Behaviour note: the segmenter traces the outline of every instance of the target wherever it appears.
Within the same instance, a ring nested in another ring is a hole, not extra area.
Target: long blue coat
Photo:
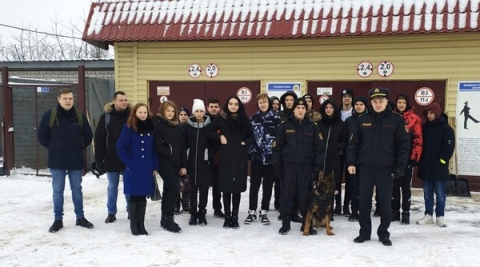
[[[117,143],[117,154],[126,166],[124,173],[124,193],[129,195],[138,196],[145,196],[152,195],[154,191],[153,171],[158,169],[157,157],[153,145],[154,135],[153,128],[151,132],[140,134],[125,125],[122,131],[119,139]]]

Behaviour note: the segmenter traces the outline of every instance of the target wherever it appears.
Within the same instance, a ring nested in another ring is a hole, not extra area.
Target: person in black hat
[[[345,191],[350,193],[351,207],[351,213],[348,219],[349,221],[354,222],[358,221],[358,207],[359,185],[359,179],[358,172],[355,174],[349,174],[347,171],[345,179],[346,181],[346,186],[350,187]],[[354,109],[351,117],[347,118],[345,122],[347,130],[347,138],[346,143],[348,143],[348,138],[353,132],[357,123],[358,117],[368,112],[368,101],[367,97],[363,96],[357,96],[353,102]]]
[[[291,213],[294,202],[295,194],[297,195],[300,210],[304,219],[306,214],[311,183],[308,182],[309,178],[316,177],[321,169],[323,168],[324,148],[323,142],[320,138],[320,133],[317,125],[305,117],[307,105],[303,98],[298,98],[293,105],[293,115],[289,117],[287,121],[282,122],[278,128],[275,140],[272,145],[273,149],[273,163],[276,175],[280,177],[282,190],[281,203],[280,207],[283,221],[278,234],[286,235],[290,230]],[[316,234],[315,229],[309,229],[311,235]]]
[[[356,124],[349,138],[347,157],[348,172],[353,175],[359,172],[359,221],[360,227],[359,236],[354,239],[354,243],[361,243],[371,239],[371,231],[372,225],[370,215],[372,204],[373,187],[377,187],[380,208],[381,221],[377,231],[380,242],[387,247],[392,245],[388,229],[390,225],[392,188],[393,179],[404,176],[404,170],[408,163],[410,143],[410,139],[405,127],[405,122],[402,116],[393,112],[388,106],[388,88],[376,88],[369,91],[371,100],[372,110],[363,116],[359,116]]]

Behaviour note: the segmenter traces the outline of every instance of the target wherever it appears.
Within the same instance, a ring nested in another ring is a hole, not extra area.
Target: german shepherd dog
[[[318,178],[313,189],[311,193],[310,202],[305,220],[305,224],[303,232],[303,236],[308,236],[310,231],[310,227],[311,225],[316,228],[321,227],[325,227],[326,233],[328,235],[334,235],[331,228],[330,224],[332,208],[332,197],[335,191],[334,172],[328,175],[324,175],[324,171],[319,171]]]

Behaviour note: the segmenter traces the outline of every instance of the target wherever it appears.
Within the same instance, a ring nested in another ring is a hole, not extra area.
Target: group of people
[[[248,162],[251,161],[249,205],[244,224],[250,224],[257,220],[258,193],[261,184],[263,194],[258,215],[261,224],[270,225],[268,215],[272,195],[274,195],[274,208],[279,210],[282,223],[279,233],[285,235],[291,230],[291,222],[300,222],[303,231],[312,186],[320,171],[335,174],[335,195],[331,197],[334,215],[344,213],[350,221],[360,221],[360,234],[353,242],[361,243],[371,238],[371,212],[373,191],[376,186],[377,211],[382,220],[376,234],[384,245],[392,245],[388,229],[391,221],[400,221],[404,224],[409,224],[411,181],[414,166],[419,166],[418,177],[423,180],[425,215],[417,224],[433,224],[434,197],[436,193],[436,224],[444,227],[445,183],[448,178],[448,165],[455,143],[454,133],[437,103],[430,104],[424,112],[425,122],[413,112],[407,95],[399,94],[393,106],[388,103],[389,89],[376,88],[369,91],[369,96],[354,97],[353,89],[342,90],[340,107],[333,99],[326,99],[316,112],[312,95],[307,94],[299,98],[294,91],[288,91],[279,98],[260,93],[256,97],[257,110],[251,117],[247,116],[243,103],[235,96],[229,97],[221,108],[218,99],[209,99],[206,107],[202,99],[194,99],[191,111],[184,107],[178,108],[173,101],[163,101],[156,115],[152,115],[147,104],[139,103],[131,107],[124,92],[118,90],[99,119],[94,136],[85,115],[75,109],[72,90],[64,89],[59,92],[57,107],[45,113],[39,125],[39,142],[48,149],[48,166],[51,170],[55,221],[48,231],[57,233],[63,226],[63,195],[66,174],[68,174],[78,225],[93,229],[93,224],[86,220],[83,213],[83,198],[81,188],[82,170],[84,166],[83,150],[95,139],[95,165],[98,170],[107,173],[107,216],[104,223],[112,223],[116,220],[118,189],[121,175],[123,175],[123,185],[132,235],[149,235],[144,226],[147,198],[154,193],[157,173],[163,180],[163,194],[160,226],[170,232],[179,233],[181,229],[174,219],[182,204],[183,210],[190,213],[189,225],[207,225],[206,215],[209,189],[212,185],[213,214],[224,219],[223,228],[239,228],[239,215],[241,195],[247,188]],[[193,185],[193,192],[180,194],[177,177],[188,174]],[[341,203],[342,176],[346,176],[343,207]],[[310,228],[310,234],[315,234],[317,230]]]

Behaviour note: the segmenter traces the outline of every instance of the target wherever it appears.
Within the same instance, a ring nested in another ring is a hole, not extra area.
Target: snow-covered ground
[[[248,210],[248,191],[242,194],[240,210],[240,229],[222,229],[223,220],[214,217],[209,201],[206,226],[188,226],[189,215],[184,213],[175,217],[184,232],[175,235],[160,228],[160,202],[148,202],[146,222],[147,236],[131,236],[125,208],[125,199],[119,195],[119,212],[115,223],[105,225],[106,209],[106,175],[98,179],[90,173],[85,176],[83,183],[85,217],[95,225],[94,229],[87,229],[76,226],[68,182],[66,188],[64,226],[58,233],[49,233],[48,228],[53,223],[52,191],[49,177],[19,174],[18,169],[14,175],[0,177],[0,193],[2,200],[0,206],[0,266],[213,266],[219,264],[229,266],[339,266],[480,266],[477,255],[480,242],[480,194],[474,193],[472,198],[452,197],[447,198],[446,216],[447,228],[441,228],[435,225],[421,226],[414,223],[424,215],[422,190],[414,189],[412,200],[411,225],[406,226],[396,222],[390,228],[393,247],[386,247],[381,244],[375,234],[380,218],[372,218],[373,226],[372,240],[359,245],[351,241],[358,235],[359,225],[355,222],[348,222],[347,217],[337,215],[333,224],[335,236],[328,236],[321,229],[316,236],[303,237],[299,230],[300,224],[292,223],[292,230],[286,237],[277,234],[282,222],[277,221],[278,212],[270,211],[271,225],[265,226],[257,221],[251,225],[243,225]]]

